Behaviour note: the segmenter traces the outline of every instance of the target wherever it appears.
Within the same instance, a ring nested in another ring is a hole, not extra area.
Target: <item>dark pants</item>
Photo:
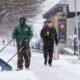
[[[52,64],[53,52],[53,42],[52,44],[48,44],[48,42],[46,45],[46,42],[43,46],[43,51],[45,62],[46,64],[48,60],[48,64]],[[49,56],[49,60],[48,58]]]
[[[30,62],[31,54],[29,44],[28,42],[27,44],[20,52],[19,50],[23,47],[19,45],[17,47],[18,51],[17,49],[18,55],[17,67],[20,69],[23,69],[23,63],[25,60],[25,67],[28,68],[29,68],[30,64]]]

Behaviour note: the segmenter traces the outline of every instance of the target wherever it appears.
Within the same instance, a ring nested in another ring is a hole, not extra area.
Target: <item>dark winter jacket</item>
[[[40,34],[43,40],[43,43],[46,44],[46,43],[50,44],[54,44],[54,40],[55,41],[57,46],[58,42],[58,41],[56,29],[54,27],[50,28],[48,26],[44,26],[46,27],[43,27]]]
[[[33,35],[32,32],[31,27],[25,24],[25,25],[22,26],[20,25],[15,28],[13,33],[12,36],[14,38],[15,38],[18,45],[24,40],[22,39],[28,40],[26,41],[30,42],[30,38],[31,39]]]

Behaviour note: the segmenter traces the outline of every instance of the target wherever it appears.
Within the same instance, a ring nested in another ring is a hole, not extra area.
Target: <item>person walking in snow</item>
[[[31,52],[30,49],[29,43],[33,35],[32,32],[31,27],[29,25],[25,24],[26,20],[26,18],[24,17],[20,17],[19,23],[20,21],[20,23],[21,24],[16,27],[15,28],[12,35],[13,38],[16,39],[17,47],[17,53],[18,57],[17,66],[17,70],[22,70],[23,68],[23,61],[25,61],[25,68],[28,69],[30,65]]]
[[[43,48],[44,60],[44,64],[47,65],[47,60],[50,67],[51,65],[52,67],[52,60],[53,56],[54,42],[54,40],[57,46],[58,42],[58,41],[56,29],[54,28],[51,21],[48,21],[48,22],[47,26],[44,26],[41,31],[40,35],[43,40]],[[49,60],[48,58],[49,56]]]
[[[5,45],[5,40],[3,40],[3,45]]]

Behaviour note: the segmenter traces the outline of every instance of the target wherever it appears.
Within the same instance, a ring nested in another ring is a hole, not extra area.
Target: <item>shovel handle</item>
[[[15,39],[13,39],[9,41],[8,44],[5,45],[0,51],[1,53],[11,42]]]

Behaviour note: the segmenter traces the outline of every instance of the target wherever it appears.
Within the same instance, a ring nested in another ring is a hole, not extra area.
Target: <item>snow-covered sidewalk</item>
[[[57,60],[53,61],[53,66],[51,67],[47,66],[49,65],[45,66],[44,66],[43,62],[44,64],[43,59],[43,55],[42,54],[34,53],[33,53],[31,65],[31,70],[33,70],[36,74],[37,78],[40,80],[80,80],[80,63],[75,64],[77,63],[74,64],[73,61],[76,62],[76,61],[79,62],[80,62],[80,61],[78,61],[76,56],[65,55],[61,55],[60,58],[60,60]]]
[[[9,64],[13,67],[13,71],[9,72],[5,72],[4,70],[4,72],[0,72],[0,80],[80,80],[80,61],[76,59],[79,57],[75,56],[65,55],[60,55],[60,59],[58,60],[53,60],[53,65],[54,66],[50,67],[48,65],[46,66],[42,63],[44,63],[43,54],[41,53],[36,52],[32,52],[31,64],[30,69],[29,71],[25,70],[25,69],[22,71],[15,71],[17,66],[16,65],[17,61],[17,57],[13,58],[11,62]],[[6,62],[16,51],[16,47],[14,47],[8,46],[7,49],[5,49],[2,53],[4,54],[0,54],[0,58],[4,59]]]
[[[36,77],[34,72],[30,70],[26,70],[16,71],[17,66],[16,62],[17,64],[17,56],[13,58],[9,63],[13,68],[13,69],[14,70],[10,71],[5,72],[7,71],[0,72],[0,80],[38,80]],[[0,54],[0,58],[7,62],[16,52],[16,47],[9,46],[5,48]],[[0,45],[0,50],[5,46]],[[1,70],[1,66],[0,68]]]
[[[33,72],[31,71],[23,70],[21,71],[14,71],[8,72],[10,71],[6,72],[0,72],[0,80],[38,80],[35,76]]]

